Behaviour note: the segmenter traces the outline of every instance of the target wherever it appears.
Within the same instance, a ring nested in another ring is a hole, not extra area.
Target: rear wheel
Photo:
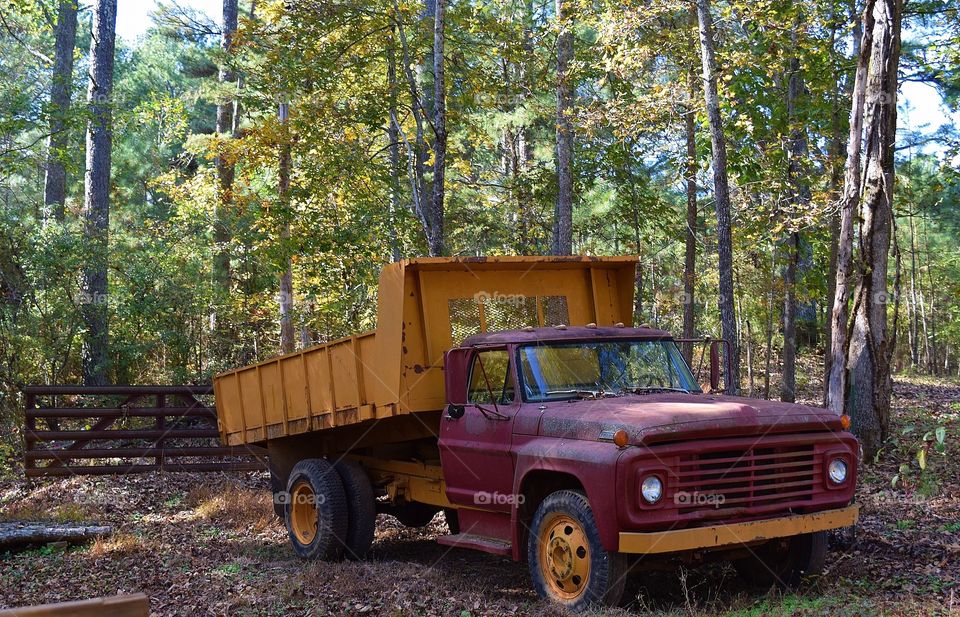
[[[343,486],[337,471],[324,459],[306,459],[296,464],[288,479],[285,509],[285,522],[292,545],[299,556],[308,559],[336,560],[342,556],[343,545],[348,529],[348,508]]]
[[[828,545],[828,532],[822,531],[769,542],[753,549],[750,557],[738,560],[734,564],[739,574],[746,582],[760,586],[768,587],[775,584],[782,587],[797,586],[805,576],[816,575],[823,571]]]
[[[371,483],[366,473],[360,465],[354,461],[346,459],[342,459],[333,464],[343,485],[347,503],[348,517],[348,526],[346,536],[343,543],[344,554],[349,559],[359,560],[365,557],[374,539],[376,519],[376,505]]]
[[[613,606],[619,603],[624,589],[627,569],[625,557],[619,553],[608,551],[602,545],[599,532],[588,499],[580,492],[565,490],[550,494],[541,504],[534,515],[528,542],[528,563],[535,588],[541,597],[553,600],[573,610],[580,610],[595,605]]]

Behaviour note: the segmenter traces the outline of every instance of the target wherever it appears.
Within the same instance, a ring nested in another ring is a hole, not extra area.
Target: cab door
[[[511,358],[506,347],[474,349],[466,377],[465,401],[461,403],[455,399],[449,404],[441,419],[439,445],[448,499],[454,504],[482,509],[509,512],[511,508],[515,461],[511,447],[514,420],[519,407]],[[448,386],[448,398],[452,389]]]

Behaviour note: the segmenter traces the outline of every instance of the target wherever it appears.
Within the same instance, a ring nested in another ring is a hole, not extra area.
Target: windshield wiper
[[[609,396],[618,396],[618,394],[601,390],[569,389],[571,390],[554,390],[545,392],[543,396],[562,395],[572,395],[582,399],[592,399],[601,398]]]
[[[620,391],[622,392],[638,394],[661,392],[677,392],[689,394],[696,392],[682,388],[658,386],[637,386],[639,387],[625,388]]]

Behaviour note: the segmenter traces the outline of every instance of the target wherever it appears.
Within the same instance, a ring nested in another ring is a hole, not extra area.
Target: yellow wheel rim
[[[290,518],[292,531],[298,542],[305,546],[311,544],[317,535],[318,517],[316,506],[315,492],[307,481],[301,479],[293,488],[291,495],[291,514]]]
[[[538,544],[539,562],[542,574],[552,595],[564,601],[576,600],[586,591],[590,572],[590,547],[585,533],[579,522],[564,514],[558,514],[546,520],[541,528],[541,533]]]

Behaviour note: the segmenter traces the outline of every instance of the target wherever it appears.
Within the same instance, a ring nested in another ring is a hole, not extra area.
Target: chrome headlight
[[[842,459],[837,458],[831,461],[828,467],[828,475],[831,481],[836,484],[842,484],[847,478],[848,470],[847,463]]]
[[[646,502],[652,505],[659,501],[662,496],[663,488],[662,481],[656,476],[649,476],[642,481],[641,488],[641,492],[642,496]]]

